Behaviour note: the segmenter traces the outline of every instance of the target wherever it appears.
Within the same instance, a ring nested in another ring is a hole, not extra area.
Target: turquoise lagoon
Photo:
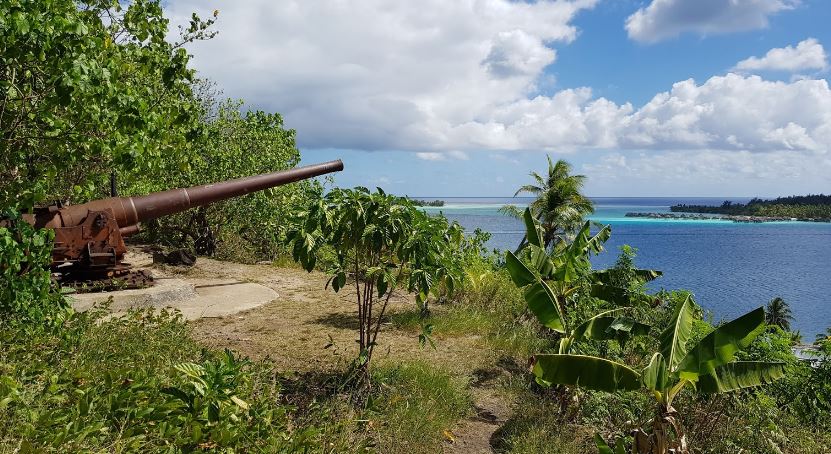
[[[623,243],[635,247],[639,253],[636,262],[640,267],[660,269],[666,274],[651,285],[652,289],[687,289],[693,292],[699,304],[711,311],[716,320],[732,318],[764,304],[773,297],[781,296],[790,304],[795,317],[794,328],[801,331],[806,342],[812,341],[815,335],[831,325],[831,223],[781,222],[757,224],[744,224],[720,220],[672,220],[624,217],[627,212],[669,212],[669,206],[677,203],[696,204],[719,204],[723,201],[746,202],[747,198],[721,197],[717,198],[594,198],[596,212],[589,219],[612,225],[612,235],[606,251],[593,259],[595,268],[604,268],[613,264]],[[524,233],[521,221],[499,214],[499,208],[508,203],[523,207],[529,202],[529,198],[459,198],[445,197],[445,207],[425,208],[430,213],[441,213],[464,226],[468,231],[479,228],[492,233],[489,248],[514,249]]]

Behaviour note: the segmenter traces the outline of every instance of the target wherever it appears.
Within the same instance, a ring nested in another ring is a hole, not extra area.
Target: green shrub
[[[292,250],[293,258],[308,271],[314,270],[323,249],[328,256],[334,249],[337,263],[328,271],[331,276],[328,283],[335,292],[354,285],[358,319],[358,339],[359,355],[354,364],[359,373],[355,376],[362,381],[366,381],[371,360],[390,299],[395,291],[400,288],[414,294],[419,309],[426,312],[428,298],[452,295],[455,289],[462,281],[463,266],[469,243],[459,225],[439,216],[431,216],[416,208],[408,199],[387,194],[379,188],[375,193],[361,186],[353,189],[334,189],[321,199],[312,201],[305,210],[298,212],[286,236],[286,243]],[[419,338],[423,344],[429,340],[430,327],[425,325]]]
[[[0,217],[7,219],[0,222],[0,318],[28,324],[53,326],[59,323],[68,312],[68,305],[51,281],[50,267],[54,231],[34,228],[24,221],[14,212]]]
[[[290,408],[278,403],[280,388],[266,364],[251,364],[227,352],[220,354],[202,350],[190,337],[189,330],[178,314],[135,311],[121,317],[101,320],[102,312],[74,314],[66,320],[62,330],[44,331],[35,334],[5,324],[0,327],[0,338],[5,348],[0,354],[0,450],[45,451],[116,451],[145,452],[240,449],[273,452],[291,452],[316,445],[314,429],[291,429]]]

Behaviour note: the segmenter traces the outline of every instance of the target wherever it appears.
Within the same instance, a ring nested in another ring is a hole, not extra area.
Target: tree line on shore
[[[831,219],[831,195],[815,195],[780,197],[775,199],[766,199],[754,198],[746,203],[737,203],[727,200],[719,206],[678,204],[670,207],[671,212],[703,213],[743,216],[809,219]]]

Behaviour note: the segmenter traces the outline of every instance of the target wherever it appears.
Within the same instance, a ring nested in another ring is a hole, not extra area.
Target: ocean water
[[[831,325],[831,224],[821,223],[787,222],[744,224],[718,220],[663,220],[625,217],[626,212],[669,212],[669,206],[679,203],[694,204],[719,204],[726,199],[745,203],[747,198],[595,198],[595,214],[589,218],[612,226],[612,234],[605,251],[591,260],[597,269],[611,266],[619,253],[620,246],[627,244],[637,249],[636,263],[639,267],[658,269],[665,275],[649,285],[653,289],[687,289],[693,292],[698,303],[712,312],[716,320],[729,320],[780,296],[790,304],[795,320],[792,327],[801,331],[806,342],[813,341],[815,335]],[[522,222],[497,212],[506,202],[524,207],[531,199],[518,197],[514,198],[439,198],[446,202],[445,207],[425,209],[432,213],[442,212],[448,219],[457,221],[469,231],[480,228],[493,234],[488,247],[513,250],[524,233]]]

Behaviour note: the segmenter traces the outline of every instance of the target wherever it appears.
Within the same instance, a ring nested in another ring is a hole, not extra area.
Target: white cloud
[[[791,9],[799,4],[800,0],[654,0],[647,6],[640,9],[626,19],[626,29],[630,38],[642,42],[654,42],[674,37],[686,32],[692,32],[705,35],[744,31],[768,27],[768,16],[781,11]]]
[[[471,152],[488,151],[541,150],[563,152],[587,149],[654,150],[706,150],[824,154],[831,148],[831,91],[826,80],[796,79],[789,82],[769,82],[757,76],[728,74],[697,83],[692,80],[680,81],[640,108],[595,97],[590,88],[566,89],[544,96],[535,94],[545,66],[556,58],[551,43],[569,43],[578,31],[569,23],[581,9],[593,6],[596,0],[527,3],[504,0],[401,2],[363,1],[359,3],[282,1],[215,2],[200,0],[175,0],[167,10],[174,23],[184,21],[192,10],[205,11],[220,10],[219,37],[191,48],[200,74],[216,80],[229,96],[244,98],[253,106],[283,113],[288,126],[297,129],[300,145],[307,149],[322,148],[413,151],[422,160],[466,159]],[[788,7],[792,2],[732,0],[729,7],[773,11]],[[655,1],[642,14],[675,5],[674,1]]]
[[[449,159],[460,160],[470,160],[469,156],[466,152],[458,150],[454,150],[446,152],[416,152],[416,157],[423,160],[432,161],[445,161]]]
[[[593,98],[589,89],[563,90],[550,97],[539,96],[532,99],[522,99],[503,105],[478,119],[450,127],[440,135],[447,139],[442,145],[459,149],[467,145],[473,149],[514,150],[544,150],[564,152],[583,148],[645,150],[698,150],[754,151],[797,150],[810,153],[826,153],[831,147],[831,91],[826,80],[799,80],[788,83],[768,81],[756,76],[729,75],[713,77],[700,85],[691,79],[674,84],[670,91],[660,93],[640,109],[634,109],[630,104],[618,105],[603,98]]]
[[[735,66],[735,70],[744,72],[763,71],[782,71],[795,72],[809,70],[825,70],[828,66],[827,55],[821,43],[812,37],[799,43],[795,46],[789,46],[782,48],[774,48],[768,51],[764,57],[751,57],[741,61]]]
[[[590,190],[596,194],[612,195],[619,194],[623,186],[625,193],[680,195],[693,194],[715,196],[737,195],[756,196],[776,196],[808,192],[827,186],[828,176],[831,171],[831,158],[808,160],[801,155],[788,152],[772,152],[761,155],[744,151],[725,153],[719,150],[698,150],[681,152],[653,153],[609,153],[594,163],[583,165],[580,171],[589,177]]]
[[[305,148],[335,147],[361,149],[419,148],[422,144],[442,142],[441,128],[473,119],[481,113],[534,91],[541,70],[556,59],[552,45],[574,41],[578,32],[570,22],[580,10],[593,7],[597,0],[561,0],[530,3],[507,0],[426,0],[417,2],[373,0],[354,2],[337,1],[263,0],[236,1],[172,0],[165,9],[173,24],[186,23],[194,10],[207,18],[215,8],[219,10],[218,37],[189,47],[201,74],[217,81],[227,95],[244,99],[258,107],[283,113],[289,126],[298,129],[298,140]]]
[[[445,154],[437,152],[417,152],[416,157],[423,160],[432,161],[443,161],[447,159]]]
[[[448,156],[452,157],[453,159],[462,160],[468,160],[470,159],[468,155],[468,154],[463,151],[457,150],[454,150],[447,152]]]

